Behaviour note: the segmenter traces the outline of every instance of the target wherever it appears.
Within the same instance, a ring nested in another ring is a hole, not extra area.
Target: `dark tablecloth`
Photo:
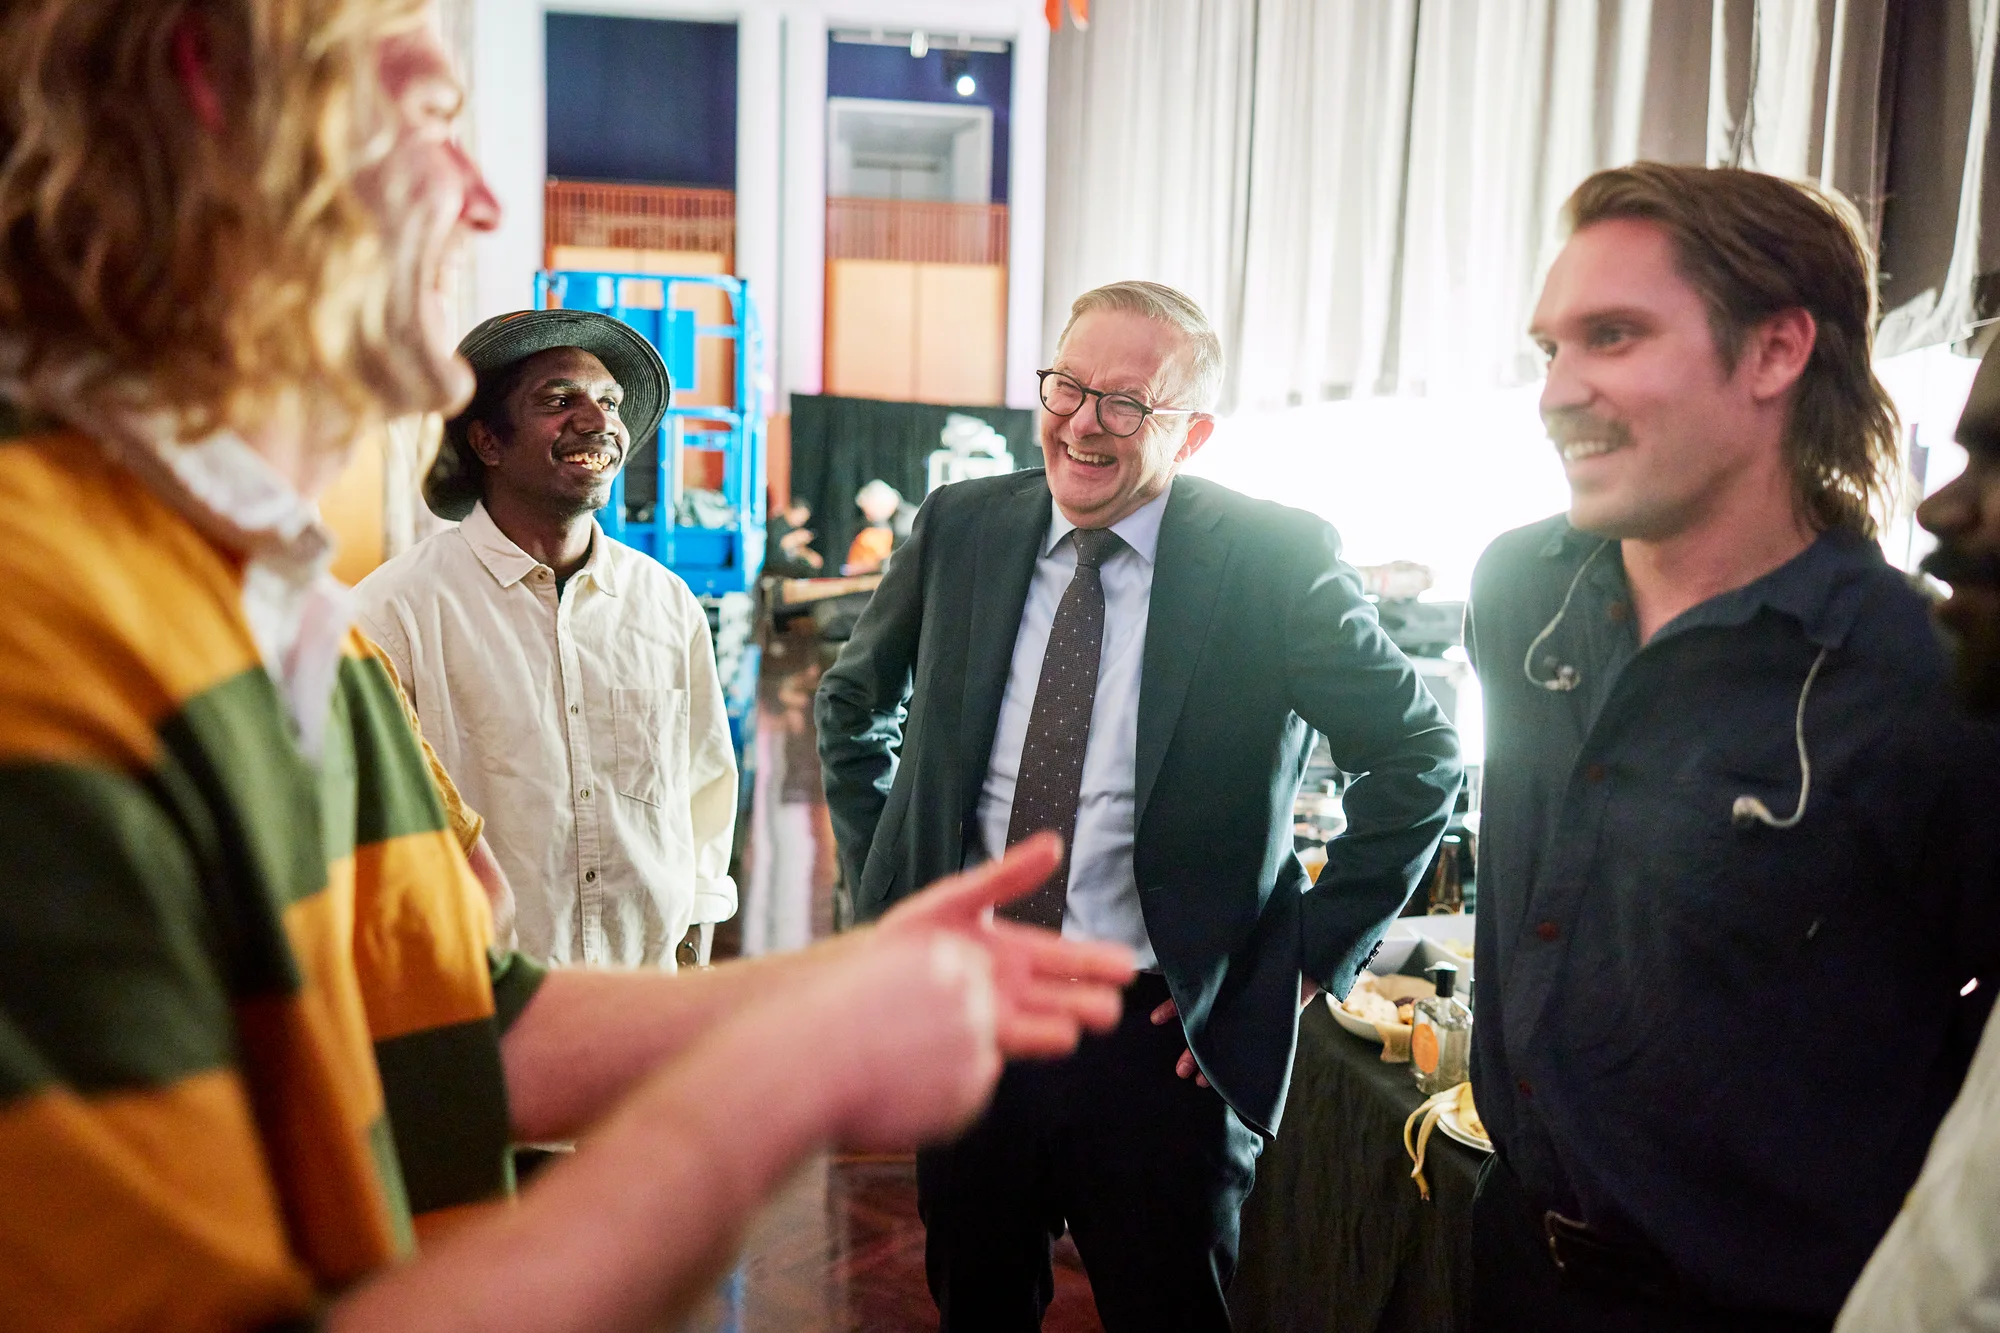
[[[1471,1200],[1482,1155],[1434,1132],[1426,1156],[1432,1201],[1421,1201],[1401,1140],[1403,1122],[1422,1100],[1407,1064],[1383,1064],[1379,1047],[1341,1030],[1320,999],[1301,1018],[1298,1053],[1280,1134],[1259,1160],[1256,1183],[1242,1215],[1241,1258],[1229,1297],[1236,1327],[1244,1333],[1453,1333],[1469,1326]]]

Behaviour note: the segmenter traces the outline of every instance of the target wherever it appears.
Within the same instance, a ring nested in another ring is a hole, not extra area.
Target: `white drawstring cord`
[[[1800,785],[1797,805],[1792,815],[1782,819],[1776,817],[1760,799],[1749,795],[1739,795],[1732,804],[1731,822],[1738,828],[1748,828],[1760,822],[1774,829],[1790,829],[1800,823],[1806,810],[1810,792],[1811,772],[1809,755],[1805,732],[1805,714],[1808,699],[1816,677],[1828,656],[1830,649],[1822,647],[1806,677],[1798,698],[1795,719],[1795,738],[1800,768]]]
[[[1805,730],[1805,715],[1810,692],[1830,650],[1821,648],[1802,685],[1795,712],[1795,740],[1800,769],[1800,787],[1796,808],[1789,817],[1777,818],[1759,798],[1746,794],[1737,796],[1731,807],[1731,821],[1737,828],[1748,828],[1759,823],[1780,831],[1796,827],[1802,820],[1809,801],[1811,777],[1810,759]],[[1612,540],[1606,539],[1587,557],[1575,575],[1556,614],[1530,644],[1523,660],[1523,673],[1529,683],[1552,692],[1574,691],[1582,678],[1574,665],[1560,664],[1551,678],[1536,677],[1534,670],[1535,654],[1562,623],[1583,575]]]
[[[1529,683],[1549,691],[1566,692],[1573,690],[1580,682],[1580,675],[1574,666],[1559,665],[1554,675],[1546,679],[1537,677],[1534,672],[1535,654],[1562,622],[1583,575],[1612,540],[1606,539],[1600,543],[1578,569],[1557,613],[1531,643],[1523,660],[1523,672]]]

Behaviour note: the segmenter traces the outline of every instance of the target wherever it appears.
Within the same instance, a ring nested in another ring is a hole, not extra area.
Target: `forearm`
[[[896,704],[887,712],[879,711],[873,702],[849,694],[849,682],[829,676],[815,700],[814,721],[827,808],[844,858],[852,846],[864,852],[883,811],[894,779],[901,738],[901,708]]]
[[[816,1058],[819,1028],[783,1005],[764,1003],[690,1044],[673,1066],[652,1076],[573,1157],[549,1169],[518,1204],[485,1223],[457,1231],[418,1262],[382,1277],[336,1307],[328,1326],[337,1333],[389,1333],[400,1329],[477,1333],[503,1328],[528,1333],[599,1333],[676,1326],[727,1263],[752,1212],[797,1164],[823,1143],[835,1119],[834,1062]],[[557,986],[553,975],[522,1023],[548,998],[564,1005],[607,999]]]
[[[515,1137],[523,1141],[559,1140],[576,1136],[592,1126],[618,1099],[664,1062],[683,1054],[721,1023],[775,989],[795,984],[803,975],[862,943],[863,935],[848,935],[800,953],[731,963],[711,969],[678,973],[563,970],[551,972],[501,1043]]]

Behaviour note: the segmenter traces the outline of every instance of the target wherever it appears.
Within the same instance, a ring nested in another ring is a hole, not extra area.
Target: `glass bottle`
[[[1434,979],[1435,997],[1418,1000],[1414,1008],[1411,1054],[1413,1072],[1420,1090],[1427,1095],[1437,1094],[1467,1080],[1469,1073],[1470,1038],[1473,1019],[1469,1009],[1455,997],[1458,970],[1454,964],[1438,962],[1425,970]]]

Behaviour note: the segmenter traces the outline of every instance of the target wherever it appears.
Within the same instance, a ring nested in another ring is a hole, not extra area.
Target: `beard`
[[[1952,633],[1956,643],[1955,664],[1955,684],[1960,699],[1967,709],[1984,718],[2000,718],[2000,621],[1978,616],[1953,627]]]
[[[1955,678],[1958,695],[1968,709],[1985,717],[2000,717],[2000,617],[1976,611],[1977,602],[1969,600],[1960,608],[1947,607],[1941,618],[1955,646]],[[2000,554],[1976,552],[1946,540],[1921,563],[1922,571],[1960,590],[1980,589],[1990,595],[1979,599],[1983,602],[2000,593]]]

